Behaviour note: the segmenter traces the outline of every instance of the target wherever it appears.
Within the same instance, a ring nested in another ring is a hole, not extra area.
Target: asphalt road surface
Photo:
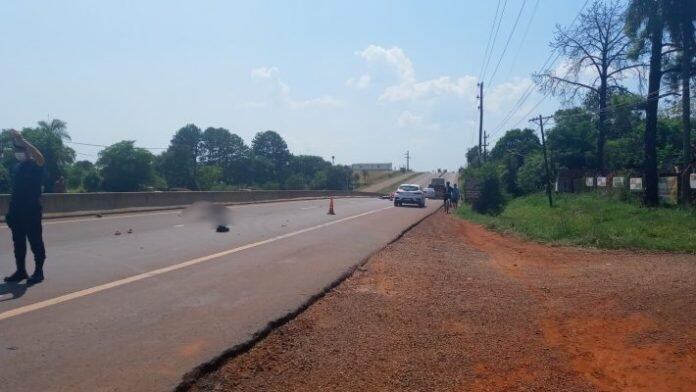
[[[46,281],[33,287],[0,283],[0,391],[150,391],[169,390],[178,384],[183,374],[227,349],[246,340],[269,322],[294,310],[360,261],[382,247],[410,225],[440,206],[441,202],[430,200],[426,208],[394,208],[388,200],[360,198],[335,200],[336,216],[327,215],[328,200],[298,201],[230,207],[232,220],[230,233],[216,233],[210,223],[186,221],[177,210],[109,216],[48,220],[44,227],[47,248]],[[13,271],[10,231],[3,226],[0,230],[0,273],[6,275]],[[427,184],[433,175],[425,174],[409,182]]]

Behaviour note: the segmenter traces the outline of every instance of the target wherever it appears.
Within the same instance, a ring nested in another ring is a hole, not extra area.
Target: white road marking
[[[148,278],[156,276],[202,263],[245,250],[257,247],[340,223],[348,221],[389,209],[394,207],[390,206],[373,210],[321,224],[307,228],[241,246],[216,253],[158,269],[78,291],[10,310],[0,313],[0,321],[76,299],[98,293],[113,288],[121,286]]]
[[[318,206],[310,206],[308,207],[303,207],[299,209],[301,210],[309,210],[318,208]]]
[[[183,224],[179,224],[174,226],[176,228],[180,228],[186,226]]]

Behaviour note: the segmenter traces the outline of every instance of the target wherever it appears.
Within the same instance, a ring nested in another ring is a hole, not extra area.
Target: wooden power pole
[[[488,143],[488,139],[490,135],[488,135],[484,130],[483,135],[483,141],[484,139],[483,148],[483,157],[484,163],[487,159],[488,150],[487,152]]]
[[[538,123],[540,127],[543,154],[546,178],[546,191],[548,198],[550,207],[553,207],[550,172],[547,155],[547,151],[545,141],[545,137],[543,125],[545,120],[552,118],[552,116],[543,117],[541,114],[538,118],[534,118],[529,120],[531,122]]]
[[[478,159],[480,166],[483,160],[482,157],[483,133],[483,110],[484,106],[483,91],[483,80],[478,84],[479,90],[479,94],[477,98],[479,99],[479,106],[478,106],[480,118],[479,125],[479,132],[478,153]]]

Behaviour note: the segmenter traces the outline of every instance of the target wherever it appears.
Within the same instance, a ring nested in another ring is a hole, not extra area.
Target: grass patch
[[[468,205],[462,205],[457,212],[459,216],[497,231],[517,233],[526,238],[556,244],[588,246],[612,249],[627,248],[696,253],[696,209],[662,208],[643,208],[636,204],[617,200],[594,194],[568,195],[557,195],[553,209],[549,208],[545,194],[536,194],[512,200],[499,216],[480,215],[472,211]]]
[[[390,184],[377,191],[377,193],[387,194],[391,192],[395,191],[398,186],[404,183],[408,183],[408,181],[412,179],[421,175],[423,173],[417,172],[415,172],[403,178],[398,179],[397,181]]]

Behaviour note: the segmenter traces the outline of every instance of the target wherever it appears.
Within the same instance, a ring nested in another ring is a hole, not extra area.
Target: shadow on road
[[[24,284],[18,283],[0,283],[0,302],[17,299],[23,296],[26,292],[30,285],[25,283]]]

